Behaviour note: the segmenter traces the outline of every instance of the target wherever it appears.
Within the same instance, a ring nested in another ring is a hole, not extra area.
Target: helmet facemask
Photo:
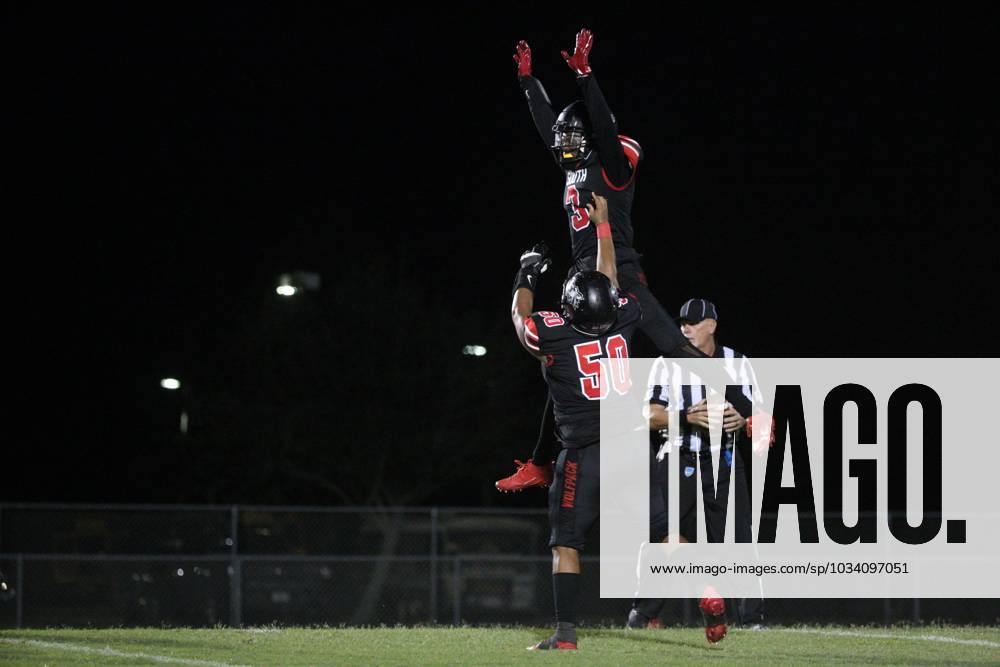
[[[552,149],[557,161],[563,165],[570,165],[584,161],[589,157],[589,140],[582,128],[576,127],[561,127],[557,123],[554,144]]]

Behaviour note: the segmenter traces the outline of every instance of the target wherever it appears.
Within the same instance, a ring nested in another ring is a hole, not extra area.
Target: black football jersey
[[[610,367],[610,382],[601,383],[600,359],[607,358],[628,360],[632,337],[642,318],[639,301],[630,295],[620,297],[616,323],[607,333],[599,337],[589,336],[579,332],[559,313],[544,311],[534,313],[526,323],[526,341],[529,347],[545,356],[543,374],[551,393],[558,437],[565,447],[585,447],[598,443],[600,436],[600,401],[610,391],[627,392],[632,382],[625,363],[617,373]]]
[[[563,196],[563,204],[568,216],[573,261],[597,255],[597,243],[596,232],[585,206],[593,201],[591,194],[595,192],[608,200],[609,218],[618,262],[634,258],[636,254],[633,248],[633,231],[631,213],[635,189],[635,173],[642,152],[637,142],[623,135],[618,136],[619,141],[631,168],[631,174],[622,185],[615,185],[606,173],[597,150],[593,151],[590,159],[577,170],[567,171]]]

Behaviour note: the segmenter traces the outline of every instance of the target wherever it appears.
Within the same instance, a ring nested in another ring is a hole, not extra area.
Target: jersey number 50
[[[607,383],[601,384],[601,364],[600,359],[604,354],[600,339],[574,345],[577,364],[581,374],[580,384],[583,395],[590,400],[599,400],[605,398],[609,391]],[[616,392],[621,395],[627,394],[631,386],[631,381],[628,363],[628,353],[627,342],[621,334],[608,338],[605,344],[607,358],[611,360],[607,373]]]

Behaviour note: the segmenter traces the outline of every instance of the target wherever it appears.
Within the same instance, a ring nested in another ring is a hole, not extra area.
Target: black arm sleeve
[[[540,135],[547,148],[552,146],[554,142],[554,133],[552,129],[556,119],[556,115],[552,108],[551,103],[540,81],[530,75],[518,79],[520,87],[524,91],[533,120]]]
[[[617,122],[606,101],[593,74],[576,79],[582,91],[584,101],[592,127],[594,141],[602,164],[609,179],[616,185],[623,185],[631,178],[632,169],[619,139]]]

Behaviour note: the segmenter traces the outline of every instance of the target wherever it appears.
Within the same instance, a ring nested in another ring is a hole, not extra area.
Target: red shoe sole
[[[530,651],[541,650],[579,650],[576,644],[568,642],[557,642],[555,648],[547,648],[545,649],[541,648],[541,643],[529,647],[526,649]]]

